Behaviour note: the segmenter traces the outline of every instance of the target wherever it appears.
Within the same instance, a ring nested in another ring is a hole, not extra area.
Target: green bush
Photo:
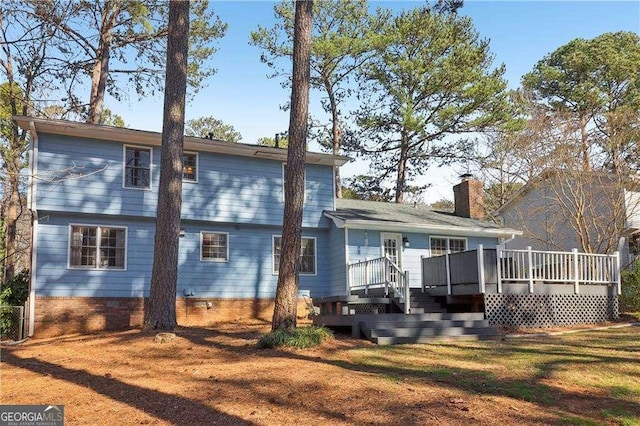
[[[11,306],[22,306],[26,301],[28,296],[29,280],[29,270],[23,270],[23,271],[9,279],[8,281],[0,286],[0,305]]]
[[[621,294],[619,299],[620,303],[620,310],[623,312],[640,312],[640,262],[636,261],[631,267],[622,272],[622,279]]]
[[[29,271],[25,270],[16,275],[0,286],[0,336],[8,336],[11,331],[14,327],[15,318],[11,309],[7,309],[6,306],[23,306],[27,299],[29,284]]]
[[[314,326],[310,327],[297,328],[292,332],[288,332],[280,330],[266,334],[257,343],[257,348],[271,348],[284,346],[302,349],[316,346],[326,340],[333,339],[333,333],[325,327]]]

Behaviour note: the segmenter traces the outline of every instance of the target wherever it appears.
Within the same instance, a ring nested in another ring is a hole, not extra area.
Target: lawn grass
[[[384,372],[386,376],[392,375],[410,381],[443,383],[472,395],[494,395],[514,398],[554,409],[569,401],[573,404],[583,404],[585,412],[591,412],[597,420],[593,421],[568,414],[560,417],[565,424],[598,424],[599,420],[626,425],[640,425],[640,357],[639,326],[624,328],[584,332],[551,337],[537,337],[496,341],[465,342],[461,341],[439,343],[428,345],[409,345],[390,347],[373,347],[354,350],[351,357],[359,369]]]

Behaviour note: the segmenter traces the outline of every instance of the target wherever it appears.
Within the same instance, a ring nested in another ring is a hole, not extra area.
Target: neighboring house
[[[574,249],[584,252],[608,254],[620,251],[623,266],[632,261],[637,251],[637,240],[640,229],[640,195],[637,180],[611,174],[592,172],[573,172],[557,170],[543,173],[523,186],[511,199],[495,212],[504,225],[522,230],[524,234],[505,244],[507,248],[522,249],[528,246],[540,250],[555,250],[568,251]]]
[[[161,142],[159,133],[56,120],[14,116],[16,122],[31,133],[29,203],[34,215],[32,270],[29,304],[29,333],[40,335],[141,325],[151,278]],[[182,219],[177,290],[177,311],[180,324],[202,324],[241,317],[269,318],[276,289],[284,202],[283,180],[287,150],[188,137],[184,138]],[[467,179],[456,187],[457,214],[436,212],[420,206],[341,200],[334,198],[334,169],[349,160],[345,157],[308,152],[307,157],[301,252],[300,292],[313,298],[349,294],[347,264],[369,257],[387,256],[410,273],[411,286],[421,286],[420,257],[473,249],[480,243],[491,248],[518,233],[478,219],[478,182]]]

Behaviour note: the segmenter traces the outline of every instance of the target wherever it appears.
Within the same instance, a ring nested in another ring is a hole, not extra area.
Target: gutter
[[[32,231],[31,254],[31,266],[29,288],[29,313],[28,336],[32,337],[35,331],[35,301],[36,293],[35,291],[37,272],[36,272],[37,258],[38,222],[38,215],[36,199],[36,182],[38,159],[38,135],[33,121],[29,121],[29,129],[31,137],[29,163],[28,186],[28,201],[29,207],[32,213]]]

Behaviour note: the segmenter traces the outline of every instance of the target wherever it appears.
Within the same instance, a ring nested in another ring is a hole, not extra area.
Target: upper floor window
[[[126,146],[125,148],[124,161],[125,168],[124,187],[126,188],[151,189],[151,169],[152,149]]]
[[[460,252],[466,251],[466,239],[464,238],[433,237],[430,240],[431,257],[444,255],[448,253],[450,254]]]
[[[283,183],[282,188],[283,194],[282,199],[284,202],[285,198],[285,192],[286,174],[287,164],[283,162],[282,169],[282,181]],[[304,197],[303,201],[306,202],[307,193],[306,186],[306,167],[304,170]]]
[[[198,155],[195,153],[183,153],[183,181],[196,182],[198,181],[198,169],[197,165],[198,161]]]
[[[70,231],[69,260],[69,267],[73,268],[88,269],[109,269],[124,270],[126,266],[126,228],[122,227],[72,225]]]
[[[201,260],[217,261],[222,262],[227,262],[229,258],[228,233],[201,232]]]
[[[311,275],[316,275],[316,238],[310,237],[301,237],[300,260],[300,274]],[[274,274],[278,274],[281,252],[281,248],[282,240],[281,236],[273,236],[273,270]]]

